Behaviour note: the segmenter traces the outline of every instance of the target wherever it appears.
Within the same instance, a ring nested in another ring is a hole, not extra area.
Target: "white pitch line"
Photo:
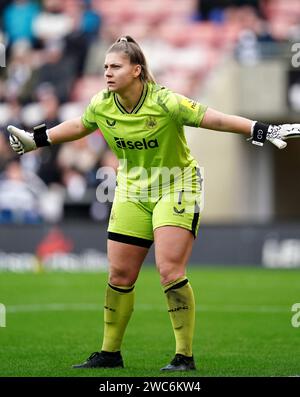
[[[6,313],[19,313],[24,312],[28,313],[33,312],[79,311],[98,311],[102,310],[102,304],[90,303],[53,303],[49,304],[38,304],[18,305],[6,306]],[[289,306],[269,306],[231,305],[199,305],[195,308],[197,312],[213,312],[244,313],[289,313],[291,309]],[[166,306],[161,305],[139,304],[135,304],[135,311],[151,311],[149,310],[163,311],[167,310]]]
[[[54,303],[50,304],[34,304],[22,305],[6,306],[6,313],[32,312],[49,311],[80,311],[82,310],[93,311],[101,309],[101,305],[95,304],[80,303],[76,304],[62,303]]]

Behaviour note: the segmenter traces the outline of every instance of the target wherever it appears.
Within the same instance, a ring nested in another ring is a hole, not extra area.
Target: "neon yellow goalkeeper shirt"
[[[152,83],[146,83],[141,96],[133,111],[128,113],[120,103],[116,94],[107,90],[102,90],[92,98],[82,117],[82,123],[88,130],[93,131],[99,128],[112,151],[116,154],[120,162],[117,179],[118,189],[126,189],[139,194],[144,190],[154,190],[159,188],[161,193],[165,188],[173,186],[186,175],[188,170],[195,170],[197,163],[191,154],[184,133],[184,126],[199,127],[207,107],[159,85]],[[168,171],[171,176],[168,180]]]

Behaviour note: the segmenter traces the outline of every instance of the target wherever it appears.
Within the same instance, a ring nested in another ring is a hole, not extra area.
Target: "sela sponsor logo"
[[[151,149],[159,147],[159,145],[157,139],[150,140],[146,141],[144,137],[141,141],[135,140],[137,141],[129,140],[127,141],[123,138],[114,137],[115,142],[117,147],[123,149],[134,149],[141,150],[146,149]]]

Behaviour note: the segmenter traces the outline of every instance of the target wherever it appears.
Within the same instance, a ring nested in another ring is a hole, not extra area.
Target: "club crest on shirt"
[[[151,117],[151,116],[147,118],[146,123],[146,127],[149,129],[155,128],[157,126],[157,122],[154,117]]]

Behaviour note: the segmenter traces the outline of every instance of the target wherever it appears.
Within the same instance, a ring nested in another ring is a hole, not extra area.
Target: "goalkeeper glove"
[[[20,129],[14,126],[10,125],[7,128],[10,134],[9,138],[10,142],[10,145],[14,151],[20,155],[25,153],[36,149],[39,147],[48,146],[52,144],[48,135],[48,131],[45,124],[41,124],[33,128],[33,133],[28,132]]]
[[[283,150],[287,146],[286,139],[293,138],[300,138],[300,124],[292,124],[272,125],[264,124],[260,122],[254,121],[252,125],[251,134],[252,143],[259,146],[263,146],[265,140],[268,140],[278,148]]]

